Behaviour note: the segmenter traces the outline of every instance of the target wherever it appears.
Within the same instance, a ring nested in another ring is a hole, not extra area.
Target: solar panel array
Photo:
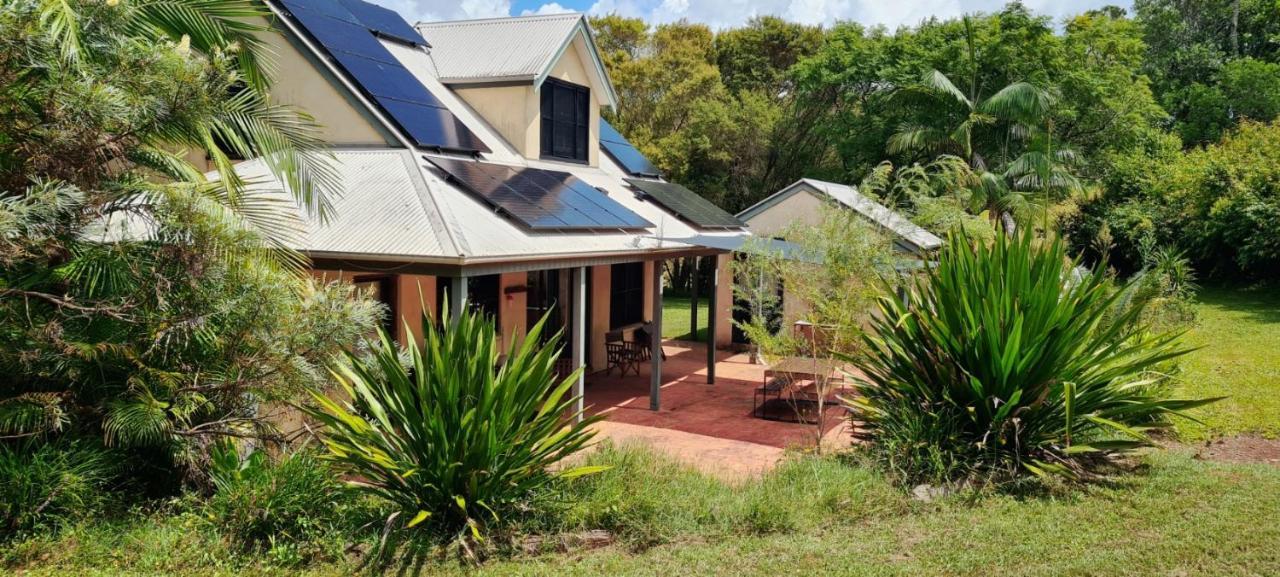
[[[652,227],[651,223],[569,173],[480,162],[432,157],[425,158],[446,173],[451,181],[459,185],[482,201],[532,230],[581,230],[638,229]]]
[[[624,137],[602,117],[599,124],[600,144],[614,160],[618,162],[628,173],[637,176],[645,176],[656,177],[660,176],[659,170]]]
[[[425,40],[395,12],[358,0],[279,0],[296,22],[305,29],[345,71],[358,86],[371,97],[419,147],[474,153],[490,150],[437,99],[382,45],[377,35],[412,44],[425,45]]]
[[[658,181],[637,179],[625,179],[629,184],[654,201],[674,213],[683,220],[701,228],[740,228],[744,226],[735,216],[725,211],[699,195],[678,184]]]

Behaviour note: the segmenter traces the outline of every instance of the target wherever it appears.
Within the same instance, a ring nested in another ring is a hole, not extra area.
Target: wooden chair
[[[637,376],[640,374],[639,367],[642,352],[636,347],[636,343],[624,340],[621,331],[611,331],[606,334],[606,374],[610,374],[615,367],[619,369],[622,376],[626,375],[629,370],[634,371]]]
[[[654,329],[653,324],[650,322],[642,325],[634,331],[635,343],[642,349],[641,354],[641,361],[648,361],[652,359],[650,339]],[[664,350],[659,347],[661,353],[661,357],[664,362],[667,358]]]

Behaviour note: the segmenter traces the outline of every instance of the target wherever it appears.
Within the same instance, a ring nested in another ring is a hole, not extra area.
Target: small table
[[[765,382],[774,377],[782,377],[792,381],[801,380],[810,380],[814,381],[829,380],[835,377],[840,367],[840,363],[830,359],[824,359],[804,357],[787,357],[765,371]]]
[[[841,365],[834,360],[803,357],[787,357],[765,370],[763,385],[755,391],[754,416],[768,420],[783,420],[777,417],[770,417],[770,409],[785,405],[786,409],[793,413],[797,422],[810,422],[802,413],[812,413],[818,405],[817,392],[817,383],[835,380]]]

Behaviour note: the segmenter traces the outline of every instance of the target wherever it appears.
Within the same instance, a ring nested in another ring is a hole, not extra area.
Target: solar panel
[[[656,202],[674,213],[683,220],[701,228],[740,228],[745,225],[735,217],[694,192],[678,184],[658,181],[637,179],[625,179],[628,183]]]
[[[362,24],[360,20],[344,5],[338,0],[280,0],[282,4],[288,8],[292,13],[294,9],[302,9],[349,22],[355,24]]]
[[[412,44],[423,45],[427,44],[418,32],[411,26],[395,11],[359,0],[339,0],[343,6],[347,9],[367,27],[376,33]]]
[[[395,13],[357,0],[279,0],[296,22],[314,38],[364,92],[371,96],[413,142],[419,147],[468,152],[489,152],[489,148],[459,120],[410,72],[387,50],[372,32],[386,33],[397,37],[413,29]]]
[[[595,230],[648,228],[651,223],[572,175],[562,172],[435,157],[425,158],[447,174],[449,179],[482,201],[531,230]]]
[[[612,158],[616,161],[630,174],[638,176],[646,176],[657,177],[661,175],[657,168],[613,127],[602,117],[599,124],[600,144]]]

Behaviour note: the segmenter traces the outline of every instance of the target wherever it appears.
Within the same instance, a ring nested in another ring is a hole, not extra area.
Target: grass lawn
[[[514,556],[490,561],[477,570],[465,570],[450,562],[426,569],[429,575],[693,575],[768,576],[776,575],[981,576],[992,575],[1235,576],[1280,575],[1280,468],[1264,465],[1229,465],[1198,461],[1183,453],[1157,452],[1141,458],[1141,469],[1109,484],[1032,496],[985,494],[952,497],[929,503],[915,502],[869,469],[828,458],[796,457],[760,481],[734,487],[703,476],[642,450],[605,450],[591,459],[615,468],[594,478],[576,480],[567,491],[571,503],[542,530],[572,533],[588,528],[607,528],[620,539],[616,544],[599,550]],[[346,560],[288,568],[270,564],[267,555],[236,552],[196,517],[140,515],[132,521],[75,526],[56,537],[40,537],[0,547],[0,566],[19,575],[349,575],[355,568]]]
[[[1188,335],[1188,343],[1201,348],[1183,360],[1179,388],[1182,395],[1194,397],[1230,396],[1225,400],[1196,411],[1196,415],[1204,424],[1181,421],[1178,435],[1187,440],[1201,440],[1212,437],[1240,434],[1258,434],[1271,438],[1280,437],[1280,288],[1261,288],[1252,290],[1205,288],[1199,296],[1199,324]]]
[[[663,296],[663,316],[662,337],[668,339],[691,340],[691,300],[687,297]],[[708,323],[708,304],[705,297],[700,297],[698,304],[698,332],[696,340],[700,342],[705,342]]]

